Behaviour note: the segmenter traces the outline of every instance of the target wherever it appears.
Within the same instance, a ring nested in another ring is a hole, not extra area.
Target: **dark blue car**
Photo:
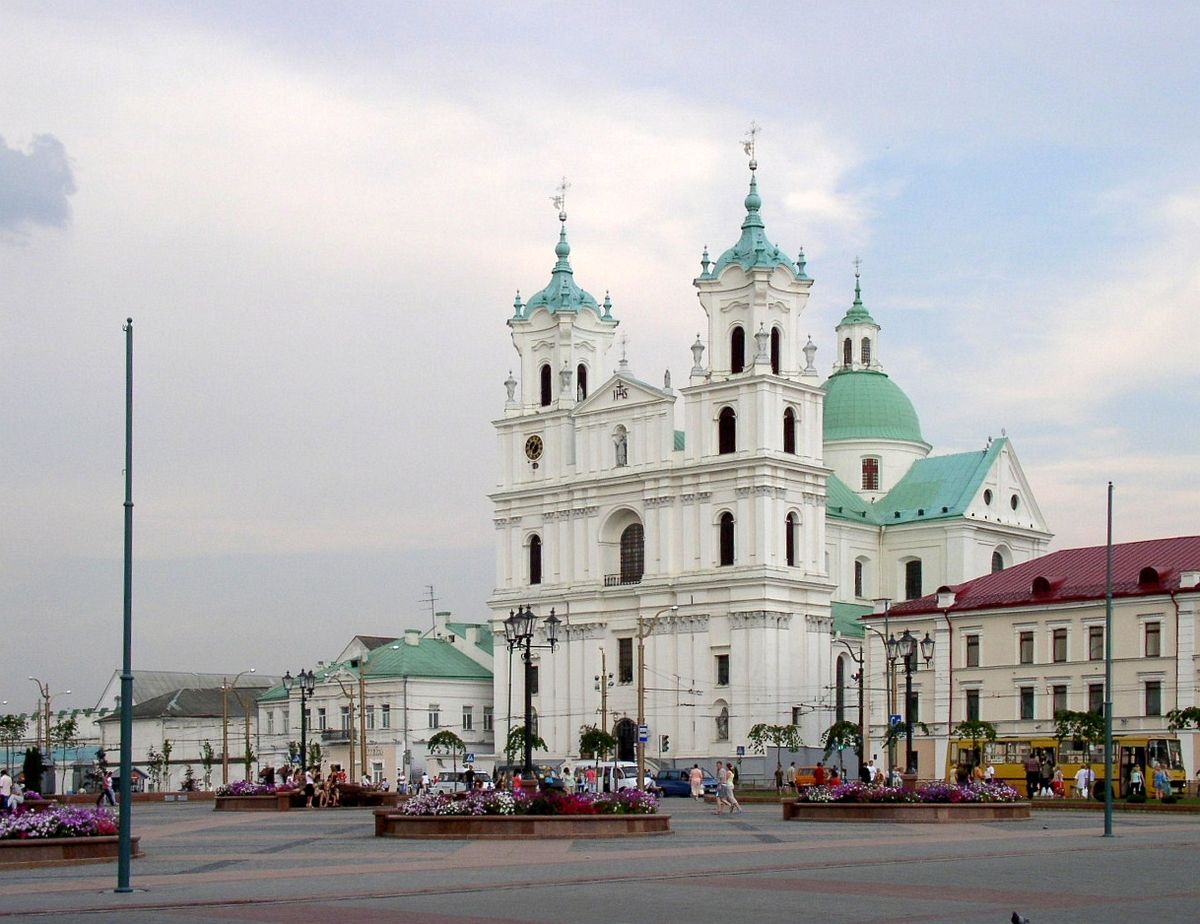
[[[663,796],[677,796],[686,797],[691,795],[690,776],[690,768],[672,768],[659,770],[654,778],[655,785],[663,790]],[[717,780],[705,769],[703,780],[704,791],[706,795],[714,795],[716,791]]]

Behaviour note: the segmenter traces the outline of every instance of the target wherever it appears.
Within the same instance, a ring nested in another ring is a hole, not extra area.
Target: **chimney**
[[[415,646],[419,645],[421,634],[421,630],[417,629],[406,629],[404,635],[404,640],[407,645]]]
[[[1196,570],[1184,570],[1180,572],[1180,588],[1194,588],[1200,584],[1200,571]]]
[[[477,644],[479,640],[479,626],[469,626],[466,631],[464,638],[465,641],[470,644]]]

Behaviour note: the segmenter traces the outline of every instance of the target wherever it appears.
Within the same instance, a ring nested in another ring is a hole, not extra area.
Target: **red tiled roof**
[[[1004,570],[976,578],[951,587],[957,597],[951,612],[1104,598],[1106,590],[1106,545],[1055,552]],[[1113,548],[1113,597],[1147,596],[1182,590],[1200,590],[1200,584],[1180,588],[1180,572],[1200,570],[1200,535],[1117,544]],[[895,616],[924,614],[938,611],[935,594],[891,606],[890,614]],[[1158,582],[1139,583],[1139,579],[1146,568],[1155,569]],[[1049,587],[1034,593],[1034,581],[1044,578]]]

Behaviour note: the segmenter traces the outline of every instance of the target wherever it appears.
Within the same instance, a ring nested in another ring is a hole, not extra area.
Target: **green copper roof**
[[[830,474],[827,481],[826,494],[826,509],[829,516],[834,518],[875,524],[870,504],[852,490],[834,474]]]
[[[873,612],[873,606],[833,601],[831,606],[834,631],[848,638],[863,638],[865,633],[860,618]]]
[[[843,326],[855,324],[869,324],[878,326],[865,307],[862,302],[859,275],[856,271],[855,294],[854,302],[838,326]]]
[[[770,242],[766,235],[765,226],[759,213],[762,201],[757,191],[755,176],[752,171],[749,190],[744,202],[747,212],[741,227],[742,233],[738,241],[721,255],[709,271],[706,265],[704,276],[710,278],[718,276],[728,266],[737,262],[745,271],[755,267],[773,267],[779,265],[785,266],[796,279],[805,279],[784,251]]]
[[[561,227],[559,240],[555,248],[557,260],[553,268],[550,282],[523,305],[518,294],[514,304],[514,320],[528,319],[537,308],[545,308],[552,314],[559,312],[577,312],[585,308],[592,310],[603,319],[611,320],[611,303],[607,296],[602,310],[596,299],[589,293],[578,286],[573,279],[573,272],[569,259],[570,249],[565,226],[565,212],[560,212]]]
[[[918,418],[912,403],[900,388],[883,372],[869,370],[848,370],[835,373],[825,382],[823,437],[825,442],[856,439],[881,439],[923,442]]]
[[[493,643],[494,637],[489,625],[458,622],[447,622],[447,628],[456,634],[465,637],[469,629],[478,629],[476,646],[491,655],[494,648]]]

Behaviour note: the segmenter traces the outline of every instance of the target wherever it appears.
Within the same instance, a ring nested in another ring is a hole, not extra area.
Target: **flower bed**
[[[623,790],[612,794],[564,794],[553,792],[530,792],[476,791],[458,798],[435,794],[424,794],[408,799],[400,809],[380,809],[375,812],[376,835],[411,838],[450,839],[591,838],[603,838],[670,833],[669,816],[658,814],[658,799],[639,790]]]
[[[0,818],[0,866],[18,866],[29,867],[115,859],[118,851],[117,820],[104,809],[63,806],[47,801],[40,801],[37,810],[19,810],[17,814]],[[138,839],[134,838],[133,851],[136,856]]]
[[[1030,803],[1021,800],[1019,794],[1006,784],[977,782],[961,785],[937,782],[925,784],[913,790],[851,782],[832,787],[808,786],[796,799],[783,803],[784,820],[833,821],[882,821],[916,823],[933,823],[1029,819]]]

